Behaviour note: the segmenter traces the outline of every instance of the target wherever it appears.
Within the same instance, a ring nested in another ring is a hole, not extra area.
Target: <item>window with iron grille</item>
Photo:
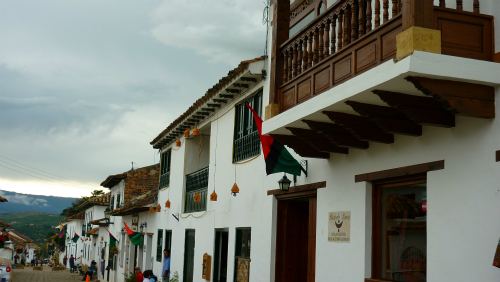
[[[161,154],[161,161],[160,182],[160,188],[168,187],[169,185],[170,172],[171,158],[171,149],[169,149]]]
[[[235,124],[234,131],[233,154],[233,162],[237,162],[258,155],[260,152],[260,142],[256,126],[251,113],[245,106],[248,102],[256,112],[261,116],[262,108],[262,90],[259,90],[258,93],[246,99],[235,107]]]
[[[206,210],[207,191],[208,185],[208,167],[206,167],[193,173],[186,175],[186,188],[185,205],[184,209],[186,213],[202,211]],[[196,198],[200,199],[197,202]]]

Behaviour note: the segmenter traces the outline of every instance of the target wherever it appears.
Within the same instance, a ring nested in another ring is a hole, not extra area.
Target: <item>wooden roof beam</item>
[[[257,79],[253,77],[246,77],[244,76],[240,78],[241,81],[250,82],[256,83],[257,81]]]
[[[233,99],[234,97],[234,95],[230,94],[220,94],[219,97],[222,98],[229,99]]]
[[[283,144],[291,148],[302,157],[318,158],[325,159],[329,159],[330,155],[329,153],[318,151],[313,148],[311,148],[308,144],[297,139],[297,137],[291,135],[271,134],[277,140]]]
[[[304,142],[308,143],[312,147],[319,151],[327,152],[344,154],[348,154],[348,148],[338,146],[330,141],[330,140],[323,135],[316,132],[312,130],[306,129],[287,127],[290,132]]]
[[[339,146],[343,146],[362,149],[366,149],[369,147],[369,143],[367,141],[358,139],[357,137],[353,135],[350,131],[339,125],[331,123],[321,122],[309,120],[303,120],[311,129],[324,135],[333,142]]]
[[[388,133],[381,128],[376,124],[367,118],[350,114],[342,113],[338,112],[324,111],[323,113],[328,116],[331,120],[340,125],[351,131],[354,135],[363,140],[372,141],[388,144],[394,143],[394,138],[393,134]]]
[[[361,115],[367,117],[378,125],[385,130],[390,132],[404,134],[414,136],[422,136],[422,126],[409,119],[402,113],[392,108],[388,107],[368,104],[352,101],[344,102],[353,108],[357,112]]]
[[[405,94],[396,92],[383,91],[379,90],[374,90],[373,93],[380,97],[385,103],[403,113],[410,119],[417,123],[445,127],[455,127],[455,115],[451,112],[445,109],[441,103],[432,98]]]
[[[421,77],[415,77],[411,76],[406,78],[409,81],[418,89],[425,94],[436,98],[444,102],[445,105],[460,114],[473,117],[490,119],[495,117],[495,87],[485,85],[440,79],[436,79]]]

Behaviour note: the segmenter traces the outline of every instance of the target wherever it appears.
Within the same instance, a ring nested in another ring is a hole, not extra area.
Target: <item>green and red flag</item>
[[[246,104],[246,106],[252,113],[258,132],[261,143],[265,161],[266,165],[266,171],[267,175],[275,173],[282,172],[288,173],[294,175],[300,175],[303,169],[301,165],[279,141],[275,139],[270,135],[262,135],[262,120],[254,109],[249,105],[251,104]]]
[[[77,242],[80,237],[75,231],[73,238],[72,237],[72,241],[75,243],[77,243]]]
[[[129,228],[129,227],[125,222],[124,224],[125,227],[124,227],[127,234],[129,238],[133,245],[139,245],[143,244],[143,234],[139,232],[136,232]]]
[[[58,234],[57,233],[58,238],[63,238],[65,233],[66,233],[66,226],[63,226]]]

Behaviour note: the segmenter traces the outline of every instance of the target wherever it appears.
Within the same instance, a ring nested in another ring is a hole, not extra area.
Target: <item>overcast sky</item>
[[[242,60],[262,55],[265,43],[265,27],[261,19],[266,0],[55,0],[0,0],[0,189],[33,194],[72,196],[86,195],[108,176],[130,169],[132,160],[137,168],[158,162],[158,153],[148,143],[195,100]]]

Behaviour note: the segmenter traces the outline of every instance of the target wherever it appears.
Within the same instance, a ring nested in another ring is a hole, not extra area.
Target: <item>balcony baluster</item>
[[[329,53],[330,45],[329,47],[330,39],[330,21],[328,20],[327,19],[324,23],[325,28],[324,29],[324,34],[325,34],[323,38],[324,42],[324,57],[328,57],[330,55]]]
[[[461,0],[457,0],[456,3],[456,10],[462,12],[463,10],[463,1]]]
[[[375,0],[375,29],[379,27],[380,25],[380,0]]]
[[[372,29],[372,7],[371,0],[367,0],[369,1],[366,1],[366,20],[365,18],[366,24],[366,33],[370,32]]]
[[[388,13],[389,7],[389,0],[383,0],[383,24],[385,24],[389,19],[389,11]]]
[[[353,3],[353,7],[351,9],[351,21],[352,25],[351,32],[351,36],[352,40],[356,40],[358,37],[358,23],[356,10],[354,5]]]

